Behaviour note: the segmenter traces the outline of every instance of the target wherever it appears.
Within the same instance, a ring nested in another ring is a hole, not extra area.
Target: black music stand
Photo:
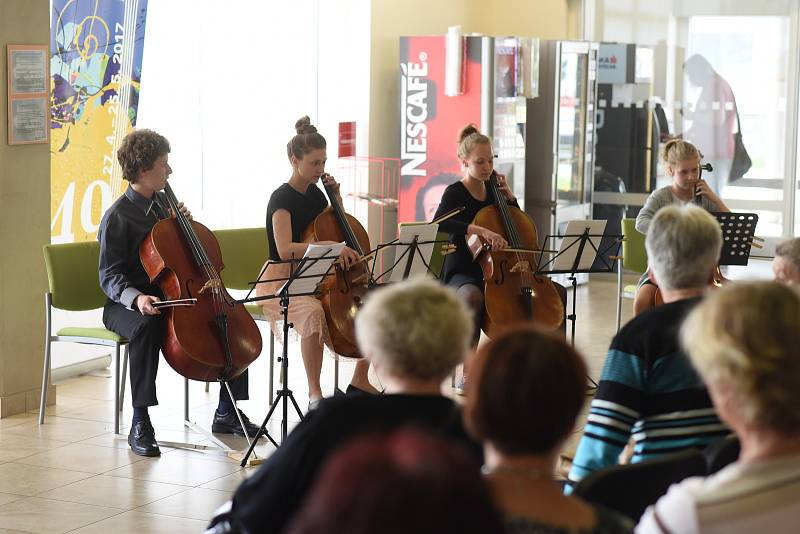
[[[720,255],[719,265],[747,266],[754,240],[758,240],[754,235],[759,218],[757,214],[751,213],[713,212],[721,227],[723,240],[722,249]]]
[[[430,264],[432,250],[424,251],[427,245],[448,244],[450,240],[430,239],[420,239],[419,233],[411,236],[409,242],[402,242],[402,236],[384,244],[378,245],[375,250],[377,258],[379,252],[389,248],[399,249],[403,251],[399,254],[395,254],[395,261],[385,270],[376,276],[374,280],[381,280],[388,275],[393,281],[404,280],[413,274],[422,271],[439,278],[431,269]],[[396,268],[402,268],[402,276],[395,276],[394,273]],[[403,228],[422,228],[429,225],[414,225]]]
[[[537,274],[567,274],[572,286],[572,313],[567,316],[567,320],[571,321],[571,343],[574,348],[577,316],[576,312],[577,280],[576,274],[609,273],[613,272],[615,262],[622,244],[623,235],[590,234],[587,227],[582,234],[575,234],[546,236],[545,243],[550,239],[560,238],[564,239],[573,238],[572,242],[558,252],[545,263],[537,267]],[[573,247],[577,247],[576,254],[570,269],[552,270],[546,268],[553,264],[558,257],[572,251]],[[600,261],[600,267],[593,265],[594,261],[590,262],[588,268],[580,268],[581,260],[588,245]],[[608,236],[614,240],[609,245],[599,250],[591,238],[601,239]],[[589,379],[596,388],[597,384],[590,376]],[[611,254],[612,249],[616,252]]]
[[[288,342],[289,330],[293,325],[289,322],[288,311],[291,297],[314,296],[318,295],[318,286],[328,274],[334,260],[338,259],[339,255],[328,255],[333,249],[329,249],[321,256],[279,261],[270,261],[262,269],[256,282],[252,282],[253,287],[247,297],[237,302],[244,303],[280,298],[281,312],[283,319],[283,347],[282,354],[279,358],[283,380],[281,388],[277,391],[266,416],[263,421],[240,465],[244,467],[263,433],[273,445],[279,446],[266,430],[266,426],[279,404],[282,404],[281,443],[285,440],[288,433],[288,405],[290,401],[302,422],[304,416],[291,390],[288,386]],[[260,280],[266,268],[272,264],[282,264],[297,265],[288,278],[278,278],[266,280]],[[256,284],[277,281],[286,281],[277,295],[269,295],[258,297],[249,297]],[[300,291],[296,293],[292,292],[292,286],[297,280],[319,279],[313,291]],[[311,267],[321,260],[329,261],[329,265],[323,274],[306,274]]]

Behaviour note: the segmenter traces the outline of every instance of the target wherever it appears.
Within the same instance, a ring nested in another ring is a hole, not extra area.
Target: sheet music
[[[296,294],[311,293],[315,291],[318,284],[322,281],[323,277],[330,269],[333,263],[338,258],[346,244],[342,241],[341,243],[321,245],[315,244],[309,244],[304,257],[307,261],[302,264],[302,270],[301,275],[304,277],[293,280],[289,288],[289,295]],[[274,295],[280,295],[289,282],[282,285]],[[319,259],[324,257],[327,259]]]
[[[414,255],[408,277],[426,274],[428,269],[434,246],[441,246],[441,243],[434,243],[437,237],[438,224],[402,224],[400,228],[400,235],[398,239],[398,249],[395,256],[399,258],[404,252],[409,251],[402,258],[392,271],[389,282],[398,282],[403,280],[407,264],[411,251],[407,248],[414,240],[415,235],[418,242],[423,244],[418,245],[418,251]]]
[[[584,247],[577,270],[589,270],[594,262],[596,255],[596,250],[599,250],[607,222],[606,220],[576,220],[568,222],[567,228],[561,235],[578,236],[588,229],[591,236]],[[560,271],[567,271],[572,270],[581,243],[576,243],[581,237],[568,237],[563,239],[559,248],[559,255],[553,263],[553,270]],[[589,243],[593,244],[594,248]]]

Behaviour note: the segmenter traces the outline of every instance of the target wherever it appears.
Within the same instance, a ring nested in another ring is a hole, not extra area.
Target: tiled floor
[[[17,532],[56,533],[201,532],[215,508],[228,499],[234,489],[254,468],[243,469],[224,454],[163,448],[161,458],[141,458],[129,452],[125,437],[113,435],[113,386],[110,377],[101,375],[76,377],[58,385],[58,405],[48,408],[44,426],[37,425],[35,412],[0,420],[0,533]],[[614,329],[616,278],[606,276],[594,278],[589,285],[578,288],[576,344],[586,357],[593,376],[597,375]],[[204,435],[183,427],[183,380],[163,363],[157,385],[160,405],[150,411],[158,439],[211,445]],[[253,421],[260,421],[267,412],[267,358],[259,358],[250,369],[251,399],[240,404]],[[202,383],[192,383],[190,397],[190,418],[208,429],[217,400],[217,385],[207,394]],[[306,386],[296,342],[290,345],[290,384],[302,409],[307,405]],[[329,394],[333,389],[333,361],[325,360],[322,383]],[[127,434],[131,414],[128,390],[122,418],[123,434]],[[276,439],[280,434],[280,419],[278,414],[267,427]],[[352,370],[352,363],[341,364],[341,384],[346,384]],[[272,446],[265,441],[256,448],[260,456],[271,454]],[[235,450],[247,446],[242,439],[223,439]],[[631,300],[623,301],[623,322],[630,316]],[[290,421],[293,426],[299,418],[290,411]],[[574,447],[574,439],[567,446],[566,454]]]

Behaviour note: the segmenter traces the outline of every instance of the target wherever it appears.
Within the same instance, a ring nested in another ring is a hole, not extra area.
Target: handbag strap
[[[733,100],[734,110],[736,115],[737,129],[737,134],[738,132],[741,136],[741,128],[737,102],[736,103],[736,98],[731,87],[730,88],[730,84],[726,81],[726,85],[727,84],[730,91],[731,96]]]

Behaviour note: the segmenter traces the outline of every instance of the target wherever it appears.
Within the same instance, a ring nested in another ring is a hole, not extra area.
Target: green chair
[[[645,245],[645,235],[635,229],[635,219],[622,219],[622,232],[624,240],[622,248],[623,264],[624,269],[638,274],[642,274],[647,271],[648,267]],[[636,284],[625,286],[624,291],[626,295],[632,296],[635,292]]]
[[[630,284],[623,287],[622,282],[622,269],[641,275],[648,270],[647,256],[645,248],[645,235],[635,229],[635,225],[636,219],[630,218],[626,218],[621,220],[621,226],[623,238],[622,249],[622,263],[621,268],[618,273],[618,285],[617,332],[621,325],[621,302],[623,297],[630,298],[634,298],[636,291],[637,284]]]
[[[269,256],[269,246],[265,227],[247,228],[217,230],[213,231],[220,245],[225,266],[221,273],[223,282],[226,288],[249,291],[252,287],[250,283],[256,280],[266,260]],[[274,357],[274,335],[270,332],[269,355],[269,398],[271,404],[273,397]],[[267,321],[259,304],[246,304],[245,306],[255,320]]]
[[[443,266],[444,260],[443,248],[446,246],[446,243],[449,239],[449,234],[438,231],[436,240],[443,243],[436,243],[433,249],[429,265],[430,272],[436,277],[440,277]]]
[[[69,326],[59,329],[53,336],[51,316],[53,308],[70,311],[82,311],[95,310],[103,307],[107,299],[99,285],[99,242],[88,242],[52,245],[45,245],[43,249],[48,279],[49,288],[45,295],[46,328],[45,333],[45,351],[38,423],[44,424],[46,399],[50,376],[51,356],[51,343],[56,342],[68,342],[113,347],[115,351],[113,363],[114,367],[114,432],[119,434],[119,415],[121,408],[121,400],[120,383],[124,388],[124,380],[120,381],[120,349],[125,346],[124,362],[127,363],[127,339],[102,327],[79,327]]]

